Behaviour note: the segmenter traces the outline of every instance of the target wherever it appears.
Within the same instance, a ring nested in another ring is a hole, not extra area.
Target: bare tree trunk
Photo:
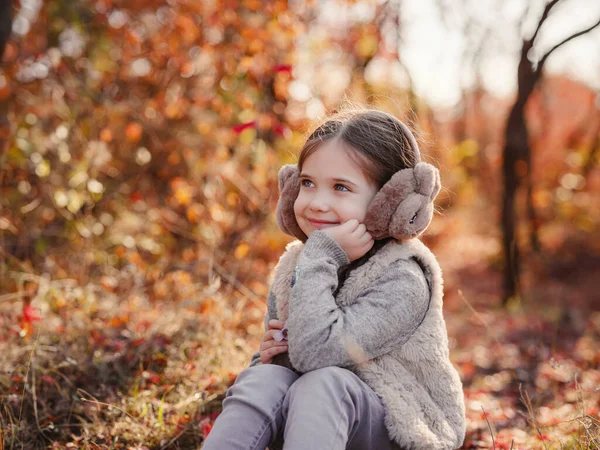
[[[506,305],[511,299],[520,297],[520,253],[516,236],[517,214],[515,204],[517,194],[524,178],[528,186],[530,184],[531,152],[528,132],[525,120],[525,106],[542,72],[535,71],[527,55],[533,45],[533,40],[523,42],[520,61],[518,68],[518,91],[517,98],[510,112],[505,130],[505,143],[503,151],[503,177],[504,185],[502,217],[504,269],[504,283],[503,304]]]
[[[503,286],[503,305],[508,304],[511,299],[519,299],[521,294],[519,281],[520,275],[520,256],[518,243],[515,235],[517,226],[517,215],[515,206],[516,196],[524,178],[528,190],[527,197],[531,195],[532,186],[531,175],[531,150],[528,139],[528,132],[524,114],[524,108],[537,83],[541,77],[544,65],[550,55],[557,49],[571,40],[587,33],[600,25],[600,20],[591,26],[564,39],[545,53],[534,68],[533,63],[528,59],[528,55],[541,28],[551,10],[560,0],[551,0],[546,6],[531,39],[524,40],[522,45],[517,77],[518,92],[516,101],[510,112],[505,131],[505,143],[503,151],[503,172],[504,190],[502,204],[503,253],[505,262]],[[535,213],[532,201],[528,198],[529,217],[535,222]]]
[[[12,0],[0,0],[0,60],[1,62],[5,46],[11,33],[12,27]]]
[[[528,135],[524,117],[524,104],[529,94],[522,98],[518,99],[510,112],[505,131],[505,145],[503,151],[503,174],[504,190],[502,202],[503,255],[505,263],[504,272],[504,289],[503,304],[507,304],[509,300],[519,295],[520,291],[520,261],[519,248],[516,236],[516,209],[515,205],[517,193],[521,184],[519,170],[525,163],[528,144]],[[523,94],[519,90],[519,98]]]

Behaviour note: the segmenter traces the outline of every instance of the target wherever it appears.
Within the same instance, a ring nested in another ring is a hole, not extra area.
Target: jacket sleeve
[[[268,294],[267,301],[267,312],[265,316],[264,323],[264,327],[265,333],[268,329],[268,324],[271,319],[277,319],[276,304],[276,299],[274,294],[271,289]],[[249,366],[250,367],[261,364],[259,351],[253,354]]]
[[[327,366],[350,366],[382,355],[407,341],[421,323],[429,307],[430,295],[429,287],[422,269],[415,260],[398,260],[383,269],[374,284],[365,287],[357,301],[350,305],[341,307],[336,304],[334,293],[338,286],[338,270],[349,262],[346,254],[336,241],[321,231],[314,231],[306,242],[299,259],[296,282],[290,297],[288,328],[289,359],[298,371],[305,372]]]

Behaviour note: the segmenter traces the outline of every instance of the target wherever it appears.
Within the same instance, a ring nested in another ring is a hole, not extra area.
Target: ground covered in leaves
[[[5,448],[39,448],[136,449],[199,448],[219,411],[222,394],[246,364],[260,337],[264,303],[251,296],[229,275],[208,277],[206,283],[192,283],[186,271],[172,271],[159,280],[159,288],[172,294],[152,302],[135,281],[143,271],[133,263],[121,278],[92,280],[85,286],[33,275],[23,275],[37,290],[24,316],[21,302],[0,302],[0,354],[4,355],[0,372],[2,441]],[[475,226],[470,212],[457,208],[449,214],[437,218],[425,239],[439,258],[445,277],[445,312],[450,338],[452,358],[463,379],[469,428],[463,449],[600,449],[598,406],[600,399],[600,304],[595,288],[598,272],[598,251],[576,235],[550,256],[528,255],[524,275],[525,296],[520,304],[500,306],[500,272],[497,259],[498,237]],[[118,288],[129,280],[128,291]],[[573,270],[575,259],[580,270]]]

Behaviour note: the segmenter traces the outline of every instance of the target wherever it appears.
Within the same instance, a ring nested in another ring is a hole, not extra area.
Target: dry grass
[[[181,303],[165,302],[149,305],[134,295],[125,300],[98,289],[95,296],[76,296],[69,287],[64,292],[70,303],[52,312],[43,301],[33,303],[44,310],[43,319],[26,333],[19,325],[20,304],[1,304],[0,352],[3,360],[0,372],[1,400],[0,418],[4,449],[71,448],[197,448],[210,428],[224,391],[247,362],[254,340],[244,330],[237,328],[239,311],[219,296]]]

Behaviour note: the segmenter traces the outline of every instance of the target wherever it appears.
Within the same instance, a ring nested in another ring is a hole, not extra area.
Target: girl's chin
[[[310,225],[310,229],[309,231],[321,230],[338,226],[340,224],[315,224],[311,223]]]

